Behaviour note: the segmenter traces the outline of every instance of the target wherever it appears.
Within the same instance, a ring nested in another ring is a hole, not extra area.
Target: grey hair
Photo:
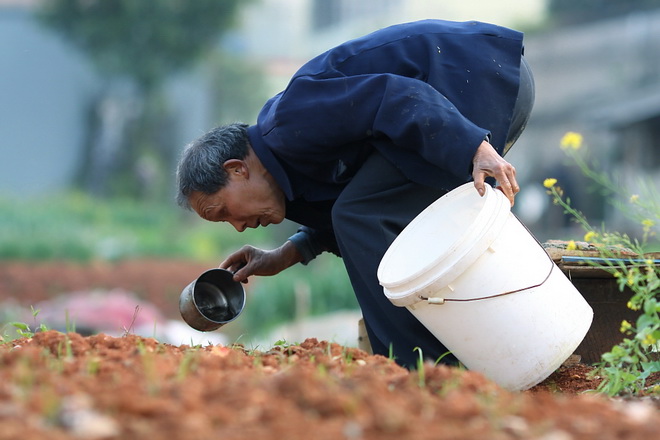
[[[190,210],[192,209],[189,198],[194,191],[209,195],[214,193],[224,187],[227,182],[228,177],[223,165],[228,159],[236,159],[243,160],[248,154],[248,147],[247,124],[239,123],[235,123],[227,125],[216,127],[186,146],[182,153],[177,167],[176,176],[178,190],[176,198],[177,204],[183,208]]]

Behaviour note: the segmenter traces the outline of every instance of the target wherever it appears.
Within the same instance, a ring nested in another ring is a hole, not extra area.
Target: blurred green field
[[[81,193],[70,193],[49,197],[23,200],[0,198],[0,260],[39,260],[62,259],[77,261],[87,261],[95,259],[112,260],[133,257],[173,257],[200,260],[216,259],[221,255],[242,244],[244,240],[265,244],[271,241],[266,230],[249,231],[239,235],[228,226],[204,222],[191,213],[172,205],[140,202],[132,199],[98,200]]]
[[[249,230],[239,234],[230,225],[206,222],[172,204],[151,204],[129,199],[99,200],[80,193],[69,193],[44,198],[23,200],[0,198],[0,262],[21,261],[26,263],[59,260],[83,263],[98,261],[119,261],[143,258],[161,258],[187,259],[208,263],[209,267],[214,267],[228,254],[245,244],[266,248],[276,247],[296,230],[294,224]],[[276,276],[256,279],[249,284],[250,305],[232,328],[236,337],[248,330],[251,334],[260,335],[278,325],[303,316],[323,315],[335,311],[358,308],[341,260],[333,255],[322,255],[307,266],[297,265]]]

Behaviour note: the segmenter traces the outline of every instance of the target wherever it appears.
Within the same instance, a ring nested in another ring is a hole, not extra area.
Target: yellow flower
[[[546,178],[543,183],[543,185],[544,187],[549,189],[553,187],[557,182],[557,179],[553,178]]]
[[[653,220],[649,219],[645,219],[641,222],[645,229],[647,229],[650,228],[655,225],[655,222]]]
[[[632,301],[628,301],[627,304],[627,306],[629,309],[634,311],[639,310],[639,307],[631,302]]]
[[[575,150],[581,148],[583,140],[583,136],[579,133],[575,132],[567,132],[562,138],[560,144],[561,149],[567,149],[569,148]]]
[[[589,242],[593,240],[597,235],[597,233],[593,231],[588,231],[584,236],[584,241]]]
[[[655,337],[654,338],[652,334],[647,334],[643,340],[643,344],[650,345],[652,345],[656,343],[657,341]]]
[[[571,240],[567,243],[566,248],[566,250],[575,250],[577,249],[577,245],[576,245],[575,241]]]
[[[632,203],[636,203],[639,199],[639,195],[635,194],[633,194],[632,196],[631,194],[630,201]]]
[[[622,333],[624,333],[631,329],[632,326],[631,323],[626,320],[624,320],[621,322],[620,331]]]

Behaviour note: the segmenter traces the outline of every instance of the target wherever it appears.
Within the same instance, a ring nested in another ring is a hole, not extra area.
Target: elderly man
[[[427,358],[438,359],[448,350],[404,308],[394,307],[384,295],[376,275],[379,262],[392,241],[417,214],[448,191],[472,179],[480,194],[492,178],[512,203],[519,189],[514,167],[502,158],[523,130],[533,105],[534,84],[523,54],[522,33],[486,23],[429,20],[392,26],[342,44],[312,59],[295,74],[285,90],[266,102],[255,125],[235,124],[216,128],[188,145],[182,155],[177,172],[179,204],[207,220],[229,222],[239,231],[282,222],[286,218],[302,226],[277,250],[261,250],[248,245],[227,257],[219,266],[236,271],[234,279],[242,282],[252,275],[274,275],[297,263],[307,264],[324,250],[342,257],[363,314],[373,353],[392,354],[400,365],[415,367],[418,346]],[[453,356],[444,356],[442,362],[455,363]]]

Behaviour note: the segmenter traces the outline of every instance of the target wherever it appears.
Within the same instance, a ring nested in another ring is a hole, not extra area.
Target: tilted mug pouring
[[[237,318],[245,306],[246,295],[241,283],[233,280],[233,273],[227,270],[218,268],[207,270],[182,290],[179,300],[179,307],[182,318],[191,327],[197,330],[206,332],[215,330]]]

